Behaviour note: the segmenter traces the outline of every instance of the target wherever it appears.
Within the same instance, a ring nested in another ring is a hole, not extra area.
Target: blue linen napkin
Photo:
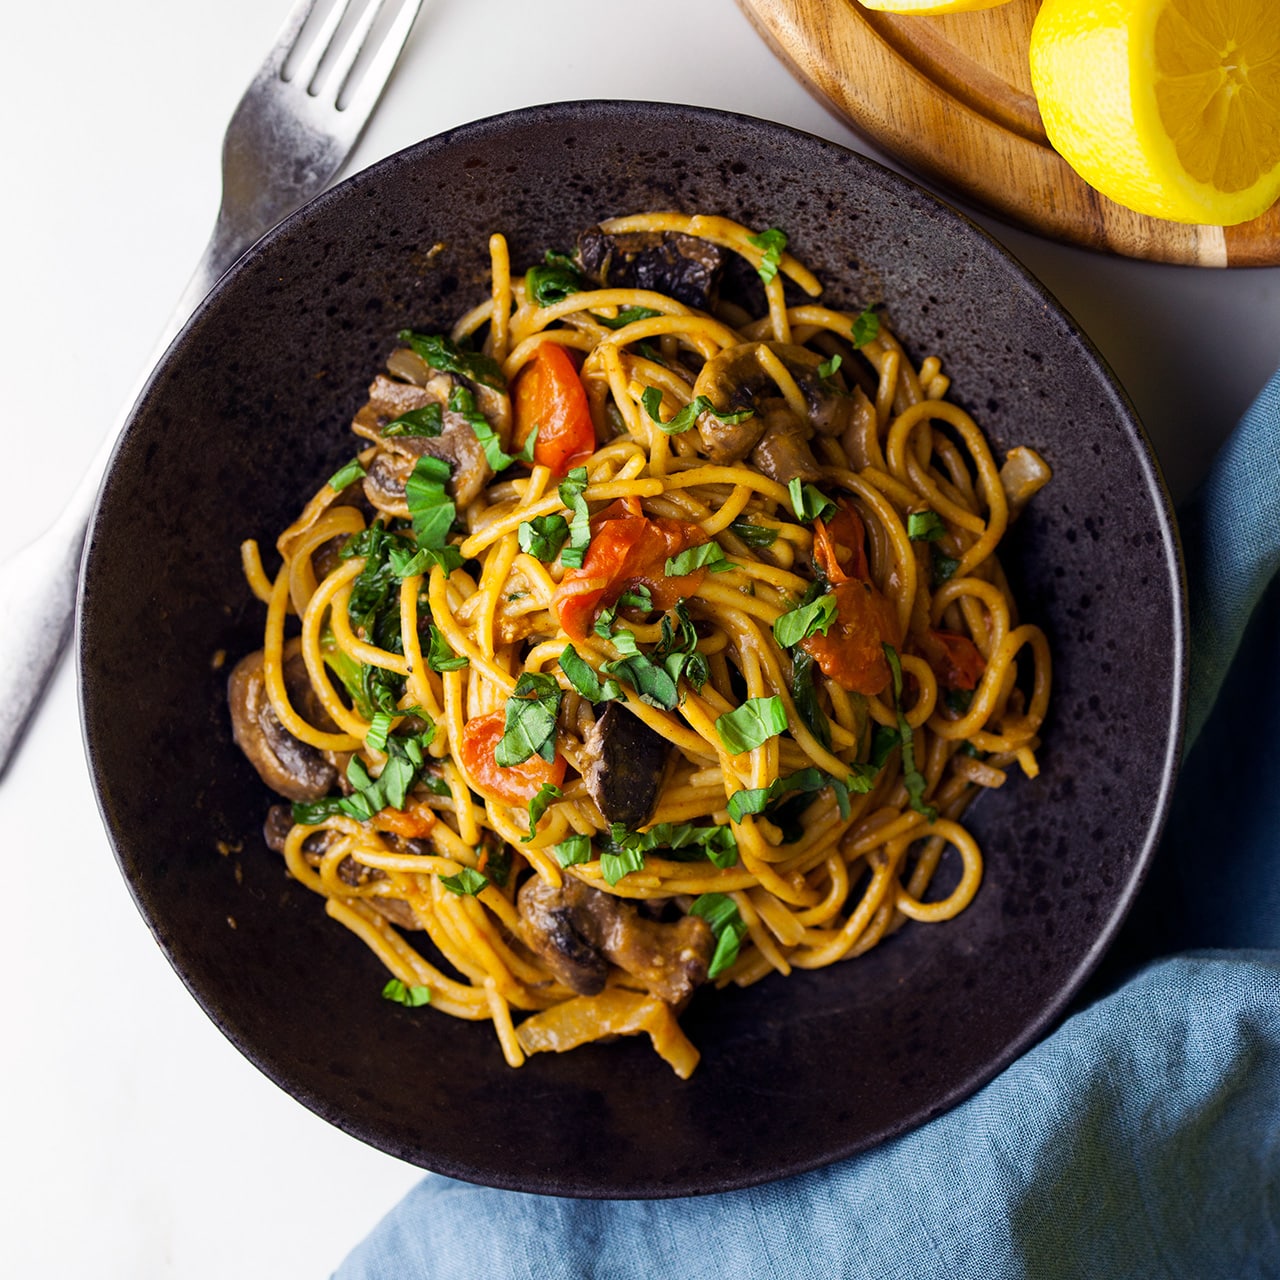
[[[1277,372],[1240,423],[1182,518],[1191,602],[1191,675],[1187,754],[1166,836],[1151,876],[1090,994],[1097,996],[972,1099],[921,1129],[848,1161],[798,1177],[725,1195],[666,1201],[579,1201],[496,1191],[432,1175],[419,1184],[342,1264],[334,1280],[416,1280],[420,1277],[747,1277],[1006,1278],[1193,1277],[1204,1280],[1280,1277],[1280,742],[1280,379]]]

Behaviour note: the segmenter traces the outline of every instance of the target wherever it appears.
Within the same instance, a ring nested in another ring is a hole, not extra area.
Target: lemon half
[[[1260,216],[1280,197],[1280,4],[1275,0],[1045,0],[1034,24],[1030,44],[1032,82],[1049,139],[1076,172],[1104,195],[1138,212],[1181,222],[1232,225]]]

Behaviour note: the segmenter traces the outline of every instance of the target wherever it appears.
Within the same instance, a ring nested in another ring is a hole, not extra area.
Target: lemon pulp
[[[1251,187],[1280,161],[1280,9],[1263,14],[1263,6],[1234,0],[1169,0],[1156,22],[1154,40],[1156,75],[1154,90],[1160,118],[1182,164],[1194,179],[1231,194]]]

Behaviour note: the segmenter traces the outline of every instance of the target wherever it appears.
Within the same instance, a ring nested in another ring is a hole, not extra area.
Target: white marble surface
[[[254,1280],[326,1275],[420,1173],[345,1136],[292,1101],[238,1055],[186,994],[133,909],[101,828],[80,742],[73,665],[65,661],[23,750],[0,788],[0,840],[10,901],[0,939],[5,1033],[0,1058],[0,1273],[13,1276]],[[203,245],[218,200],[220,140],[226,120],[284,17],[285,0],[62,0],[61,5],[7,5],[1,46],[7,117],[0,223],[4,260],[0,339],[5,406],[0,425],[8,484],[0,513],[0,550],[16,548],[45,525],[132,385]],[[641,7],[610,0],[427,0],[399,70],[351,165],[352,170],[455,124],[515,107],[563,98],[605,97],[695,102],[773,118],[867,151],[777,64],[731,0],[651,0]],[[1118,260],[1050,243],[988,220],[985,224],[1055,292],[1111,362],[1144,418],[1176,497],[1189,491],[1239,412],[1280,360],[1280,269],[1217,273]]]

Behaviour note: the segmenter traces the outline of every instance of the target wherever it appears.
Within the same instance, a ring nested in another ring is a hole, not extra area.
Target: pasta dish
[[[688,1077],[700,1056],[677,1019],[700,985],[739,984],[859,957],[906,924],[951,920],[979,891],[984,859],[962,816],[979,788],[1003,786],[1012,767],[1034,777],[1052,670],[1044,633],[1020,620],[997,554],[1009,523],[1050,474],[1035,451],[1015,447],[999,462],[971,416],[946,398],[949,382],[934,356],[914,365],[877,310],[832,310],[778,228],[755,231],[723,218],[661,212],[609,219],[514,276],[503,236],[491,236],[491,289],[446,335],[404,330],[353,421],[359,451],[314,494],[266,562],[255,540],[241,546],[247,582],[267,607],[263,647],[238,663],[228,683],[234,737],[282,802],[267,813],[266,838],[298,880],[386,966],[386,998],[492,1024],[507,1062],[642,1031],[679,1076]]]

